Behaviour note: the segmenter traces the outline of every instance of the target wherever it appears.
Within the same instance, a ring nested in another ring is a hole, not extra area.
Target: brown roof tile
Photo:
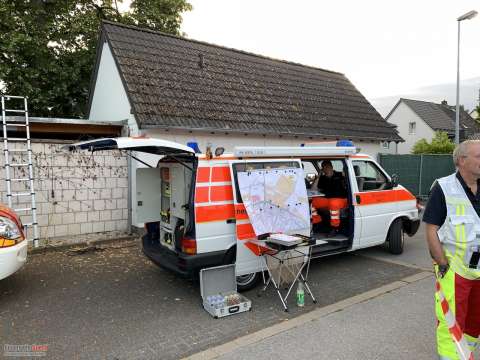
[[[230,131],[234,132],[268,134],[288,134],[359,139],[402,141],[395,128],[391,127],[343,74],[270,58],[143,29],[104,21],[102,28],[103,35],[107,40],[117,63],[140,128],[186,128],[193,130]]]

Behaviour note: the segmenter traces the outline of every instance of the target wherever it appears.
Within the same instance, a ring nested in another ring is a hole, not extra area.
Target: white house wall
[[[409,106],[402,102],[397,107],[390,115],[387,121],[397,126],[398,134],[406,141],[398,144],[398,154],[409,154],[417,141],[424,138],[429,142],[434,137],[435,133]],[[409,122],[416,122],[416,129],[415,134],[409,134]]]
[[[99,121],[118,121],[130,119],[130,105],[125,91],[116,65],[109,46],[107,42],[104,42],[103,46],[92,100],[89,117],[90,120]]]

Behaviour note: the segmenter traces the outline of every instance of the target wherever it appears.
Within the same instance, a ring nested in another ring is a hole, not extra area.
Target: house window
[[[387,141],[385,141],[381,143],[382,148],[385,149],[389,149],[389,142]]]
[[[416,129],[416,122],[410,122],[409,125],[409,135],[415,135]]]

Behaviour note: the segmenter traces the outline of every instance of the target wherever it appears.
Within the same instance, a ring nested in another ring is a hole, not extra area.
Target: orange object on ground
[[[317,197],[312,200],[312,204],[315,209],[323,208],[327,208],[330,213],[330,225],[335,228],[338,228],[340,225],[340,210],[348,206],[347,199],[341,198],[329,198]]]

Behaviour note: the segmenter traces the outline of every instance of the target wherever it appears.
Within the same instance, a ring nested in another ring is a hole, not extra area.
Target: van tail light
[[[196,240],[193,238],[187,237],[183,237],[181,240],[181,249],[183,253],[191,255],[195,255],[197,252],[197,247]]]

